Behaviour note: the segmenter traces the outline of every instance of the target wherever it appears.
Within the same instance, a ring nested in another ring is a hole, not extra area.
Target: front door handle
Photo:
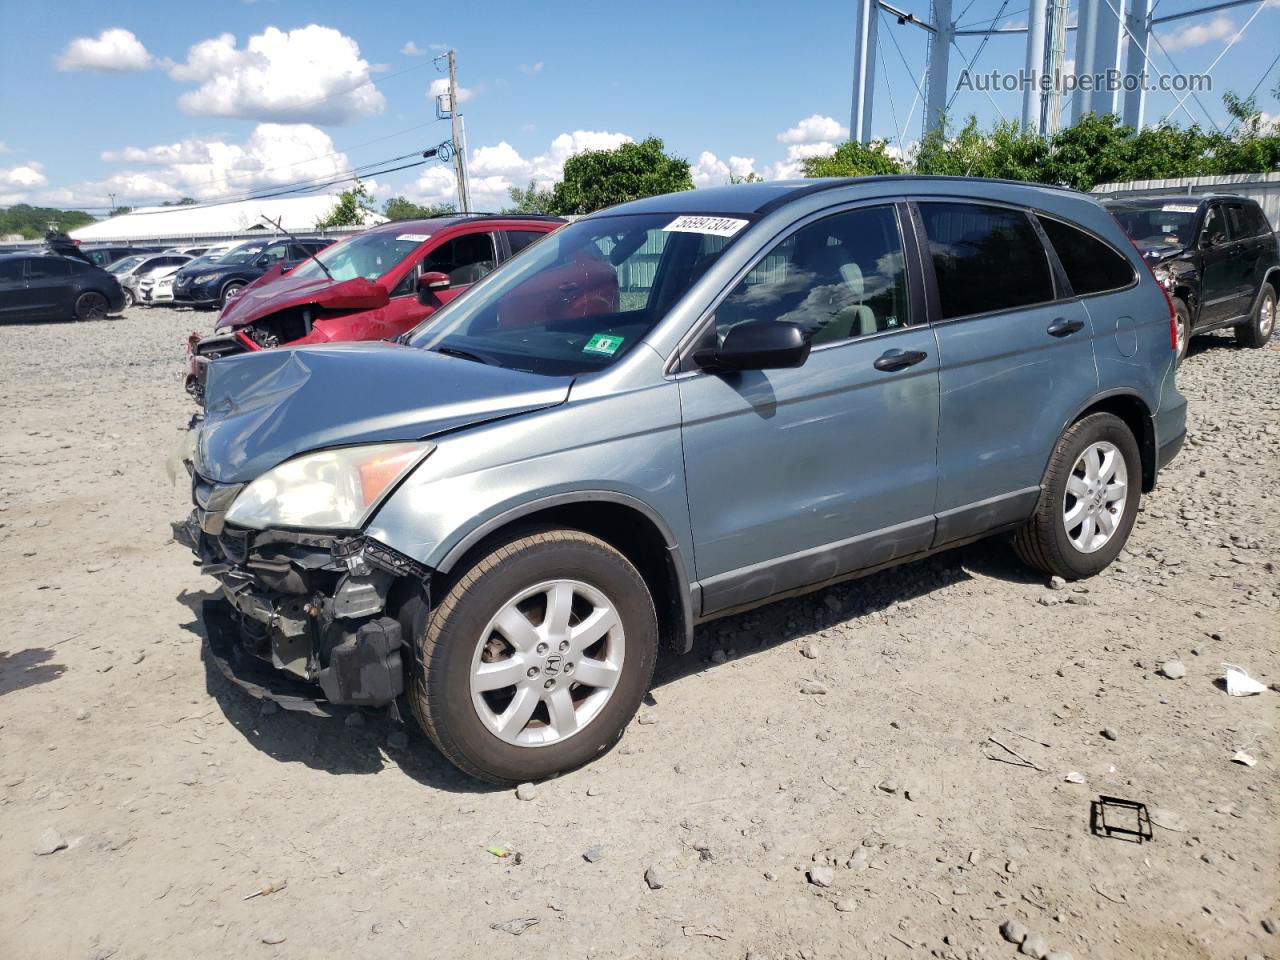
[[[874,367],[879,370],[889,372],[907,368],[917,364],[926,359],[927,353],[920,351],[906,351],[894,349],[886,352],[874,361]]]
[[[1080,331],[1084,326],[1083,320],[1079,319],[1068,320],[1064,318],[1057,318],[1046,328],[1046,332],[1052,336],[1057,337],[1064,337]]]

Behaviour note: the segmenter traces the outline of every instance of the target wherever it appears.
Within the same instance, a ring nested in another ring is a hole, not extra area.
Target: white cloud
[[[842,141],[848,139],[849,130],[830,117],[823,116],[816,113],[800,121],[797,125],[778,134],[776,139],[782,144],[807,144],[828,141]]]
[[[115,193],[118,203],[136,203],[190,196],[200,200],[239,195],[270,186],[335,175],[350,168],[346,155],[336,150],[329,135],[312,124],[258,124],[243,144],[229,143],[221,139],[189,138],[178,142],[103,152],[100,158],[107,163],[127,164],[131,167],[98,180],[78,183],[63,191],[70,199],[61,202],[92,206],[106,201],[107,193]]]
[[[42,164],[34,160],[20,165],[9,167],[0,167],[0,205],[7,205],[28,201],[30,192],[46,185],[47,179],[43,172]]]
[[[695,164],[691,165],[691,175],[696,187],[718,186],[727,185],[734,179],[740,179],[756,172],[754,158],[748,157],[730,156],[727,161],[722,161],[712,151],[702,151]]]
[[[538,61],[532,64],[521,64],[520,69],[521,72],[529,75],[535,75],[542,72],[544,65],[544,61]]]
[[[578,130],[571,133],[562,133],[552,141],[547,151],[531,158],[525,158],[506,141],[473,149],[468,160],[469,183],[473,207],[478,210],[498,210],[510,203],[509,190],[514,186],[524,188],[531,181],[546,189],[561,178],[565,160],[572,155],[588,150],[613,149],[625,142],[633,142],[631,137],[623,133]],[[410,198],[423,203],[456,203],[456,187],[452,167],[433,163],[422,173],[409,191]]]
[[[372,82],[370,64],[361,57],[357,42],[333,28],[313,24],[285,32],[272,26],[250,37],[242,49],[230,32],[195,44],[188,52],[186,63],[174,65],[169,74],[179,82],[199,84],[198,88],[180,95],[179,104],[187,113],[286,122],[346,123],[384,110],[385,98]]]
[[[447,77],[441,77],[432,82],[427,92],[427,96],[432,99],[438,96],[448,94],[449,82]],[[465,103],[475,95],[472,89],[457,85],[457,99],[459,104]]]
[[[411,56],[424,56],[427,51],[420,49],[412,39],[404,44],[400,51],[402,55]]]
[[[828,156],[836,152],[836,144],[829,142],[794,144],[789,146],[784,160],[769,165],[763,173],[764,179],[774,180],[799,178],[803,176],[802,161],[811,157]]]
[[[1162,45],[1170,52],[1189,49],[1220,40],[1227,40],[1235,34],[1237,26],[1229,17],[1219,15],[1206,23],[1199,23],[1172,29],[1167,32],[1158,33]]]
[[[115,72],[141,71],[149,68],[157,62],[132,32],[122,28],[104,29],[97,37],[81,37],[73,39],[55,61],[56,68],[61,71],[92,70]]]

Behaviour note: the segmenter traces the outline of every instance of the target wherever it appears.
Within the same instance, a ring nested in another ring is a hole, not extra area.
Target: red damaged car
[[[330,342],[391,339],[405,333],[513,255],[566,222],[560,218],[523,215],[471,215],[394,222],[375,227],[331,245],[282,276],[265,278],[226,302],[211,337],[193,333],[188,342],[187,390],[199,399],[202,394],[203,371],[210,359],[285,345],[316,345]]]

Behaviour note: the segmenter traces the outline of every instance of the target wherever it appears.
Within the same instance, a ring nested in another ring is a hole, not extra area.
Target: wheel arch
[[[508,509],[471,529],[453,544],[434,569],[437,575],[448,576],[484,551],[492,543],[529,527],[554,526],[575,529],[597,536],[618,550],[634,564],[651,589],[659,620],[661,642],[680,654],[692,648],[694,613],[687,566],[675,536],[663,518],[642,500],[614,491],[592,490],[555,494],[531,500]]]
[[[1154,489],[1158,467],[1155,429],[1151,409],[1138,393],[1129,390],[1119,389],[1095,396],[1063,425],[1059,435],[1084,418],[1093,414],[1103,412],[1115,415],[1127,425],[1133,434],[1138,445],[1141,459],[1142,477],[1142,492],[1147,493]]]

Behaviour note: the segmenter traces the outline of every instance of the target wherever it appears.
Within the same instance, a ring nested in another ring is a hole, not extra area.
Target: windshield
[[[412,345],[524,371],[555,376],[575,375],[603,369],[633,349],[692,285],[717,260],[731,239],[687,230],[667,230],[677,219],[672,213],[598,217],[578,221],[551,234],[497,270],[468,293],[449,304],[408,336]]]
[[[252,260],[266,248],[266,242],[250,242],[239,246],[228,252],[217,262],[221,264],[243,264]]]
[[[418,233],[393,234],[389,233],[366,233],[347,238],[316,253],[316,258],[320,260],[338,282],[360,277],[375,281],[398,265],[425,241],[430,235]],[[292,271],[291,277],[325,277],[324,273],[314,259],[308,259]]]
[[[113,274],[119,274],[127,272],[147,258],[143,256],[134,255],[124,258],[109,265],[106,269]]]
[[[1169,245],[1190,246],[1199,203],[1192,201],[1165,201],[1137,204],[1109,205],[1109,210],[1134,242],[1155,245]]]

